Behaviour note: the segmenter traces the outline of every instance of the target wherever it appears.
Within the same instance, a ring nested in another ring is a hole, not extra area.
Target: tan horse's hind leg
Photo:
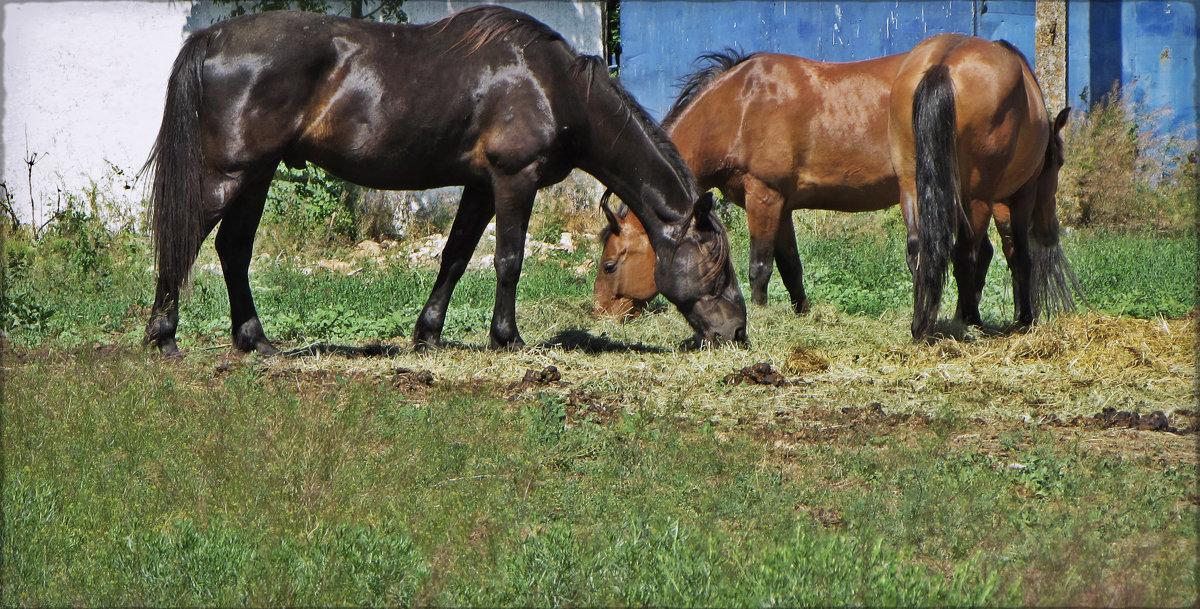
[[[743,180],[744,198],[748,227],[751,237],[749,276],[752,290],[752,303],[760,305],[767,305],[767,288],[774,264],[777,235],[781,222],[781,215],[791,212],[783,212],[783,197],[778,193],[753,176],[747,174]]]
[[[1014,320],[1019,324],[1027,326],[1034,322],[1031,282],[1032,258],[1029,240],[1030,211],[1034,188],[1026,187],[1017,192],[1009,202],[997,202],[994,207],[995,222],[1001,238],[1002,248],[1012,274],[1012,286],[1015,309]]]
[[[775,239],[775,261],[780,273],[780,277],[789,293],[794,312],[798,315],[807,314],[810,310],[810,304],[806,296],[803,281],[803,269],[797,246],[794,226],[790,211],[785,210],[781,213]]]
[[[960,223],[953,258],[954,274],[958,289],[958,302],[955,317],[967,326],[982,326],[982,321],[979,310],[986,275],[993,253],[991,244],[987,237],[988,224],[992,214],[992,207],[987,201],[975,199],[968,204],[968,223]]]

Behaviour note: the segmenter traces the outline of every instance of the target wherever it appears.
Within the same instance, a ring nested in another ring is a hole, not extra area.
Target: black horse
[[[600,59],[576,54],[556,32],[524,13],[482,5],[423,26],[381,24],[307,13],[273,12],[230,19],[190,36],[176,59],[169,82],[163,123],[144,171],[153,170],[151,193],[158,279],[145,342],[175,353],[179,297],[204,237],[220,222],[215,241],[230,297],[233,345],[240,350],[276,353],[258,319],[246,274],[268,187],[280,162],[298,167],[309,161],[348,181],[379,189],[421,189],[462,184],[464,190],[431,294],[415,325],[414,345],[419,348],[439,345],[449,299],[490,219],[495,215],[497,288],[489,344],[497,349],[523,346],[515,321],[515,297],[525,237],[536,190],[563,180],[572,168],[582,168],[617,193],[645,224],[658,256],[655,274],[662,295],[677,306],[694,330],[696,342],[746,341],[746,311],[731,263],[727,234],[671,142],[624,89],[610,79]]]

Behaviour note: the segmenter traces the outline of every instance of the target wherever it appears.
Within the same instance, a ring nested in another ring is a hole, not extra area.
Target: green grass
[[[182,361],[161,359],[138,348],[153,285],[146,241],[72,226],[34,246],[16,237],[5,242],[3,466],[0,580],[5,605],[706,605],[1181,605],[1197,597],[1195,436],[1032,424],[1045,415],[1090,415],[1106,405],[1137,412],[1170,411],[1195,401],[1191,322],[1135,319],[1188,315],[1196,268],[1190,237],[1074,232],[1064,246],[1093,307],[1122,317],[1051,321],[1028,333],[913,346],[906,331],[912,293],[895,224],[882,215],[858,214],[810,224],[797,215],[813,315],[792,317],[777,276],[771,282],[769,307],[750,307],[751,347],[682,353],[672,349],[689,331],[669,306],[624,325],[588,317],[592,278],[572,269],[595,256],[594,245],[526,263],[519,289],[518,322],[532,348],[519,352],[484,352],[495,285],[492,271],[468,271],[451,302],[444,338],[468,347],[370,358],[263,359],[228,352],[228,297],[207,244],[181,315]],[[356,344],[379,339],[404,347],[436,273],[432,268],[371,265],[347,277],[283,255],[254,261],[251,281],[267,333],[285,347],[320,341]],[[763,360],[781,370],[798,348],[827,359],[828,370],[790,373],[788,388],[729,386],[720,380],[732,371]],[[998,254],[985,289],[984,318],[998,325],[1012,316],[1006,269]],[[929,413],[929,422],[888,423],[840,414],[875,402],[891,413]],[[559,366],[565,383],[528,389],[512,385],[527,369]],[[727,217],[743,287],[748,247],[743,217]],[[438,380],[433,389],[392,382],[399,368],[433,370]],[[581,334],[600,350],[550,344]],[[954,308],[950,285],[942,317]]]
[[[448,384],[427,394],[404,392],[377,378],[349,373],[275,375],[253,363],[192,356],[181,364],[138,353],[84,351],[23,354],[6,376],[8,387],[40,387],[10,394],[5,410],[3,581],[7,604],[172,605],[690,605],[835,604],[914,605],[1108,604],[1179,605],[1195,598],[1196,469],[1143,454],[1108,454],[1091,449],[1082,437],[1017,426],[997,433],[995,443],[958,437],[971,426],[958,418],[935,419],[925,426],[862,425],[839,435],[784,446],[760,439],[780,427],[729,427],[626,412],[598,423],[567,417],[567,403],[548,393],[507,401],[502,386]]]

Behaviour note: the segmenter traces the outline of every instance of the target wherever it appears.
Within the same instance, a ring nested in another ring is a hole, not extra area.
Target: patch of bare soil
[[[1050,432],[1059,436],[1059,441],[1078,441],[1097,452],[1125,457],[1147,456],[1167,464],[1197,464],[1196,436],[1200,430],[1200,417],[1192,410],[1177,410],[1169,414],[1159,411],[1146,415],[1107,408],[1093,416],[1073,418],[1065,422],[1052,415],[1036,422],[1006,420],[990,421],[979,418],[970,418],[950,440],[954,445],[976,444],[982,452],[1003,458],[1009,453],[1000,440],[1001,435],[1020,430]],[[928,414],[888,414],[880,403],[875,402],[863,407],[849,407],[833,410],[814,408],[778,412],[771,423],[741,421],[738,426],[749,430],[753,437],[785,452],[800,444],[822,444],[860,441],[863,437],[877,437],[914,432],[930,425],[934,421]]]

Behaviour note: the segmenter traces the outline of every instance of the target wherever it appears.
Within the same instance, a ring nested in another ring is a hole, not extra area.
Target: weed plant
[[[1135,232],[1158,230],[1195,232],[1197,219],[1195,204],[1200,193],[1200,175],[1195,141],[1187,141],[1178,136],[1160,133],[1168,109],[1152,112],[1115,85],[1112,90],[1085,112],[1073,114],[1064,136],[1067,161],[1062,170],[1059,193],[1059,217],[1069,226],[1096,227]]]

